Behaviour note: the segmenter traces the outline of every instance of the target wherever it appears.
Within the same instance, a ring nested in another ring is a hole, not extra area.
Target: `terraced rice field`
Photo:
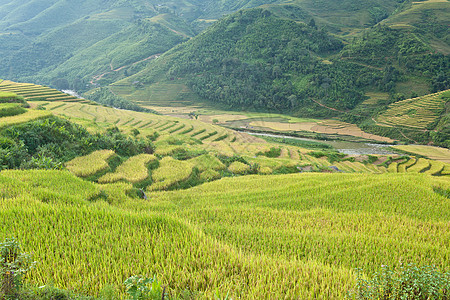
[[[146,154],[139,154],[141,155],[134,156],[130,158],[118,167],[114,173],[110,173],[106,174],[98,179],[98,183],[114,183],[123,180],[127,182],[133,183],[137,183],[146,180],[149,176],[147,166],[150,163],[156,160],[156,158],[154,155]]]
[[[177,183],[188,179],[192,171],[193,166],[190,162],[176,160],[171,157],[164,157],[160,162],[160,167],[152,173],[152,178],[154,182],[150,187],[149,185],[149,190],[164,190]]]
[[[47,118],[52,115],[51,112],[38,110],[27,110],[25,113],[17,115],[5,117],[2,117],[0,120],[1,120],[0,124],[0,128],[3,128],[8,126],[20,124],[39,119]]]
[[[85,156],[78,157],[66,163],[66,167],[70,172],[76,176],[81,177],[86,177],[94,175],[109,168],[108,162],[107,161],[115,155],[115,152],[111,150],[99,150]]]
[[[254,176],[227,178],[187,190],[167,192],[148,192],[149,201],[126,197],[127,184],[101,185],[79,179],[66,171],[0,171],[0,180],[3,193],[0,199],[0,240],[13,234],[21,241],[25,251],[32,252],[39,263],[29,276],[31,282],[39,286],[52,282],[58,287],[95,295],[109,283],[124,297],[123,281],[133,274],[155,274],[174,298],[187,289],[199,293],[192,296],[198,299],[213,299],[217,293],[237,299],[269,299],[273,298],[306,299],[344,299],[347,292],[354,286],[356,278],[355,268],[361,268],[366,275],[380,270],[380,265],[399,266],[403,264],[434,265],[443,270],[450,269],[450,201],[432,190],[435,186],[450,189],[450,179],[419,174],[383,174],[379,175],[341,174],[299,174],[276,176]]]
[[[426,129],[428,125],[435,121],[437,117],[439,117],[448,101],[449,97],[443,97],[443,93],[448,94],[450,90],[440,92],[416,98],[409,99],[397,102],[390,105],[387,111],[378,116],[377,121],[378,122],[383,125],[409,127],[417,129]]]
[[[230,156],[239,155],[247,158],[248,166],[256,162],[259,166],[257,171],[261,174],[269,174],[283,167],[299,166],[299,170],[328,171],[370,173],[401,172],[425,172],[429,174],[440,175],[445,174],[446,164],[441,168],[434,165],[430,160],[421,160],[415,167],[410,169],[416,163],[414,158],[405,163],[383,167],[364,163],[347,161],[334,163],[330,163],[325,157],[317,158],[308,154],[311,150],[304,149],[292,146],[280,145],[281,155],[276,158],[266,159],[261,157],[255,158],[259,153],[269,151],[274,145],[256,137],[198,121],[115,109],[101,106],[97,106],[80,103],[52,102],[34,102],[45,105],[47,111],[31,110],[21,115],[3,118],[0,127],[24,122],[38,118],[46,117],[53,113],[66,116],[75,120],[89,120],[107,127],[114,125],[126,130],[137,129],[141,132],[141,137],[156,132],[160,135],[155,144],[156,148],[155,154],[162,156],[170,156],[179,151],[205,151],[215,156],[220,154]],[[189,177],[190,170],[179,178],[166,180],[162,177],[156,178],[155,189],[165,188]],[[122,177],[108,173],[101,179],[105,182],[114,182],[120,180],[131,182],[138,182],[144,180],[140,178],[131,180],[129,176]],[[76,171],[79,176],[84,177],[92,175],[92,172],[98,171],[94,164],[89,164],[93,169],[86,170],[82,168]],[[105,160],[99,159],[97,168],[105,168]],[[236,173],[243,173],[240,168],[236,168]],[[420,163],[425,163],[426,167],[422,168]],[[216,173],[209,176],[218,177]],[[193,169],[189,165],[188,170]]]
[[[27,101],[34,101],[38,100],[43,101],[57,101],[70,102],[91,103],[88,100],[80,99],[57,90],[44,86],[27,83],[18,83],[11,81],[5,80],[0,83],[0,92],[11,92],[23,97]]]
[[[65,116],[71,118],[77,118],[95,121],[97,124],[106,124],[105,126],[115,125],[120,127],[129,128],[135,128],[139,130],[149,130],[153,132],[157,132],[161,135],[168,135],[179,134],[184,135],[198,139],[205,143],[223,140],[230,141],[235,138],[233,131],[221,127],[187,119],[182,119],[151,114],[117,109],[102,106],[90,105],[79,103],[41,102],[35,102],[40,104],[44,104],[47,110],[51,111],[55,114]]]
[[[424,156],[429,158],[435,160],[441,161],[446,163],[450,163],[450,150],[445,148],[431,146],[423,145],[402,145],[398,146],[393,146],[393,148],[413,154]]]
[[[447,271],[450,267],[450,203],[447,198],[436,192],[437,188],[450,190],[450,164],[420,157],[380,157],[377,163],[370,163],[361,157],[346,157],[342,160],[331,162],[332,156],[315,157],[311,150],[284,144],[269,143],[259,138],[197,121],[121,110],[79,103],[53,102],[46,101],[35,104],[45,104],[46,110],[29,110],[18,117],[23,121],[28,114],[44,117],[53,113],[65,116],[79,122],[95,122],[103,128],[115,125],[124,131],[140,130],[139,139],[158,132],[159,136],[154,142],[155,155],[147,154],[118,158],[112,150],[97,151],[66,163],[67,171],[0,171],[0,240],[12,234],[21,240],[26,251],[33,252],[39,263],[30,278],[33,284],[42,285],[52,281],[58,287],[95,295],[107,284],[112,284],[123,298],[123,280],[134,274],[157,275],[172,297],[180,296],[186,289],[199,293],[192,296],[197,299],[211,299],[228,293],[234,299],[344,299],[345,293],[355,285],[355,268],[362,268],[365,275],[378,271],[381,265],[398,266],[403,263],[434,265]],[[176,190],[196,176],[206,182],[193,188]],[[142,188],[149,200],[143,200],[133,194],[137,188]],[[278,157],[266,157],[260,153],[269,153],[272,147],[280,150]],[[14,124],[9,117],[0,118],[0,127],[4,124]],[[120,165],[112,167],[111,158],[124,160]],[[298,174],[271,176],[287,170]],[[191,154],[193,158],[175,158],[184,153]],[[344,128],[345,124],[333,123],[336,128]],[[258,175],[245,175],[251,171]]]
[[[219,159],[212,155],[206,154],[191,159],[188,161],[192,164],[201,172],[203,172],[209,170],[213,170],[217,171],[226,169],[226,167]]]
[[[393,142],[393,140],[389,138],[367,133],[358,128],[356,125],[339,121],[330,120],[314,122],[294,122],[290,123],[282,122],[260,121],[256,120],[249,123],[250,128],[265,130],[272,130],[278,132],[285,132],[306,131],[318,133],[348,136],[383,142]]]

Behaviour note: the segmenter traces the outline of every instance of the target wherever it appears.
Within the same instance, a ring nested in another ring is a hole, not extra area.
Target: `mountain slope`
[[[0,9],[3,13],[0,17],[0,75],[4,78],[38,82],[49,84],[61,78],[69,82],[74,89],[83,89],[93,78],[109,70],[125,66],[142,60],[152,55],[166,51],[194,34],[191,26],[179,14],[187,13],[188,3],[173,5],[167,3],[172,9],[142,0],[130,1],[102,1],[98,0],[68,1],[33,0],[26,3],[19,1],[12,3],[0,3]],[[158,20],[147,20],[162,14],[163,17]],[[131,72],[140,66],[135,65]],[[116,76],[109,81],[117,80]]]
[[[277,110],[304,116],[326,117],[350,112],[352,122],[361,122],[365,117],[369,119],[392,102],[449,88],[450,57],[435,47],[437,41],[445,44],[445,36],[440,28],[448,22],[437,10],[450,7],[449,3],[439,2],[440,6],[431,6],[433,13],[441,17],[435,19],[436,27],[424,28],[411,26],[406,29],[399,24],[402,15],[418,10],[427,11],[430,7],[428,2],[417,5],[387,3],[391,9],[397,7],[396,11],[384,21],[354,37],[328,34],[317,26],[316,19],[318,12],[331,14],[331,9],[336,9],[336,13],[342,14],[334,2],[321,1],[319,6],[324,10],[313,10],[308,1],[299,1],[295,4],[264,5],[259,8],[241,11],[224,18],[193,39],[171,50],[149,65],[147,69],[125,80],[119,81],[111,88],[128,99],[143,101],[138,95],[149,94],[165,85],[185,84],[199,100],[208,100],[213,103],[220,103],[236,108]],[[346,1],[343,6],[356,13],[371,13],[367,3],[354,5]],[[383,101],[371,106],[362,105],[371,93],[385,93]]]
[[[141,70],[146,64],[137,64],[123,72],[107,78],[101,75],[108,71],[112,62],[114,68],[124,67],[156,54],[167,50],[184,40],[193,36],[224,15],[240,9],[264,5],[282,4],[291,7],[286,11],[280,11],[278,6],[273,8],[287,18],[304,21],[314,17],[321,26],[325,26],[334,32],[347,33],[366,27],[370,22],[370,10],[375,8],[389,14],[399,5],[397,0],[380,1],[372,0],[357,4],[347,1],[337,3],[333,0],[312,1],[308,0],[287,1],[283,0],[189,0],[183,1],[135,0],[131,1],[113,0],[104,1],[98,0],[67,1],[62,0],[16,0],[0,2],[0,77],[15,80],[49,84],[60,78],[68,81],[72,88],[81,91],[96,77],[102,77],[101,84],[114,81]],[[142,32],[142,24],[148,19],[162,26],[150,29],[157,34],[153,38]],[[133,57],[123,59],[128,53],[135,53]],[[129,38],[118,38],[118,34],[131,36]],[[72,57],[77,57],[63,66],[60,66]]]

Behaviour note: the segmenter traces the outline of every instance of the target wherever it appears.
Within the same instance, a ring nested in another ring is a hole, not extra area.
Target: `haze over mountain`
[[[314,12],[307,1],[299,1],[297,5],[265,5],[257,9],[240,11],[222,19],[193,39],[169,51],[138,74],[115,84],[121,86],[139,82],[137,89],[146,89],[161,82],[178,81],[184,83],[203,99],[227,104],[236,107],[251,107],[281,110],[288,110],[292,113],[321,116],[330,115],[330,111],[313,103],[318,100],[339,110],[353,109],[367,98],[365,94],[369,90],[390,93],[392,102],[396,97],[403,99],[415,94],[423,94],[448,88],[449,57],[445,54],[449,51],[446,13],[450,10],[448,2],[415,4],[384,1],[385,8],[379,7],[375,9],[371,0],[358,5],[347,2],[323,1],[318,3]],[[335,23],[323,22],[321,16],[325,11],[347,16],[341,22],[338,36]],[[427,23],[405,16],[417,14],[417,10],[427,14],[432,20]],[[397,13],[373,27],[369,26],[388,16],[388,7],[397,9]],[[371,27],[357,36],[357,27],[349,28],[350,26]],[[364,13],[373,17],[363,22]],[[376,15],[374,11],[384,11],[385,15]],[[424,23],[430,26],[420,26]]]

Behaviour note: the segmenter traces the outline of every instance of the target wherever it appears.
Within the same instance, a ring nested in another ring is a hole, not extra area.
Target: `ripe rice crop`
[[[397,162],[393,162],[389,164],[388,168],[388,172],[393,173],[397,173],[398,171],[398,164]]]
[[[14,98],[18,96],[16,95],[18,94],[11,92],[0,91],[0,99],[10,98]]]
[[[288,161],[284,159],[270,158],[263,156],[259,156],[257,157],[245,157],[246,160],[250,163],[256,163],[261,167],[267,167],[273,170],[273,169],[277,169],[283,166],[283,162],[287,162]]]
[[[88,177],[108,169],[109,166],[107,161],[115,155],[115,152],[111,150],[99,150],[95,151],[88,155],[76,158],[66,163],[66,167],[70,172],[79,177]]]
[[[416,158],[412,158],[407,161],[403,163],[399,163],[398,167],[398,171],[399,173],[403,173],[407,171],[408,168],[414,165],[417,161],[417,159]]]
[[[430,163],[429,160],[423,158],[419,158],[415,164],[407,169],[407,172],[422,172],[429,168],[430,167]]]
[[[17,83],[10,81],[3,81],[0,85],[0,91],[7,92],[13,92],[29,101],[34,100],[42,100],[57,101],[61,100],[80,101],[80,99],[64,93],[55,89],[43,86],[31,84],[27,84]]]
[[[171,157],[164,157],[160,162],[160,166],[152,172],[152,178],[154,182],[151,186],[148,187],[149,190],[163,190],[168,188],[174,184],[182,181],[188,179],[192,172],[193,165],[186,161],[182,161],[176,160]]]
[[[445,165],[441,172],[441,175],[450,175],[450,164],[445,164]]]
[[[106,174],[98,179],[98,183],[113,183],[119,181],[124,180],[128,182],[135,183],[141,182],[149,177],[148,170],[146,166],[153,161],[157,159],[154,155],[146,154],[139,154],[141,155],[134,156],[130,158],[118,167],[114,173],[110,173]]]
[[[271,168],[267,167],[259,167],[258,172],[258,174],[269,175],[267,174],[272,174],[273,170]]]
[[[393,146],[393,148],[410,153],[420,155],[427,157],[431,159],[442,161],[448,163],[450,163],[450,150],[445,148],[431,146],[423,145],[400,145],[396,146]]]
[[[444,108],[447,100],[441,95],[447,91],[445,91],[420,97],[408,99],[391,104],[387,110],[378,117],[377,121],[389,125],[410,127],[420,129],[425,129],[430,123],[434,122]]]
[[[201,172],[208,170],[222,170],[226,169],[226,166],[217,158],[211,155],[207,154],[190,159],[189,162],[192,164]]]
[[[434,175],[438,175],[443,169],[445,165],[443,162],[437,161],[430,161],[431,166],[430,169],[424,172],[425,174]]]
[[[233,172],[235,174],[243,174],[250,170],[250,166],[241,162],[237,161],[235,161],[228,167],[229,171]]]
[[[7,127],[8,126],[15,125],[27,122],[34,120],[46,118],[50,117],[52,115],[51,112],[39,110],[28,110],[24,113],[19,115],[5,117],[1,118],[0,127],[1,128]]]
[[[221,177],[220,173],[212,169],[208,169],[204,171],[200,174],[200,179],[208,182],[211,181],[218,179],[222,178]]]
[[[128,184],[100,185],[78,179],[66,171],[1,171],[0,176],[0,240],[13,235],[21,241],[25,251],[34,253],[34,259],[40,262],[30,274],[32,284],[43,285],[52,281],[56,286],[95,295],[107,284],[113,284],[124,298],[123,281],[133,274],[156,275],[174,298],[186,289],[199,292],[196,299],[210,299],[215,297],[216,289],[222,296],[228,293],[232,299],[342,299],[355,282],[354,268],[362,268],[368,275],[384,264],[395,267],[401,264],[435,265],[442,270],[450,269],[450,203],[448,199],[434,192],[433,186],[450,189],[450,178],[413,173],[372,175],[364,174],[302,174],[275,176],[253,176],[225,178],[187,190],[167,192],[152,192],[147,195],[151,201],[132,199],[125,195]],[[103,191],[108,203],[94,198]]]

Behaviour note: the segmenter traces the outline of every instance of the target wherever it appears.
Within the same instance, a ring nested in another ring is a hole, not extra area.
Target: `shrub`
[[[24,108],[17,104],[18,105],[12,104],[7,104],[7,106],[0,107],[0,118],[2,117],[13,116],[25,113],[26,111]]]
[[[325,155],[330,163],[331,163],[342,161],[346,154],[341,153],[333,151],[316,151],[312,152],[309,152],[308,155],[318,158],[325,157]]]
[[[124,283],[127,292],[131,297],[132,300],[157,300],[164,299],[165,295],[164,296],[165,292],[156,278],[156,277],[152,278],[148,278],[138,275],[140,276],[132,276],[127,279]]]
[[[29,270],[30,271],[36,262],[32,262],[31,256],[29,254],[23,253],[20,245],[16,239],[12,238],[11,239],[7,239],[2,243],[0,243],[0,298],[6,297],[7,299],[12,298],[17,298],[18,293],[23,283],[23,278]]]
[[[234,162],[240,162],[246,164],[248,164],[248,162],[242,157],[238,155],[236,155],[229,157],[228,156],[219,154],[217,157],[222,163],[228,167],[229,166]]]
[[[261,155],[271,158],[276,158],[280,156],[281,154],[281,149],[279,148],[272,147],[269,151],[263,152],[258,152],[256,155],[260,156]]]
[[[437,299],[450,299],[450,272],[444,273],[439,272],[435,267],[429,266],[419,267],[412,265],[404,266],[397,269],[392,269],[387,266],[382,266],[381,272],[374,274],[370,280],[363,279],[359,269],[356,287],[348,296],[352,299],[362,300],[371,299],[387,299],[391,300],[413,299],[418,300]]]

